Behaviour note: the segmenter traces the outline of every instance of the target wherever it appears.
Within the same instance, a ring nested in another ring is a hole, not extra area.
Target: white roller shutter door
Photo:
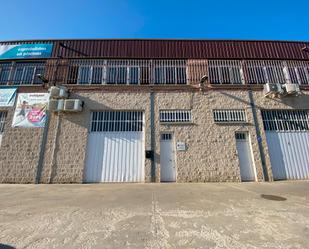
[[[135,111],[106,111],[102,112],[92,112],[91,129],[88,139],[88,141],[84,179],[85,182],[144,182],[144,139],[143,116],[143,112]]]
[[[308,111],[304,110],[263,110],[262,113],[263,120],[271,163],[274,180],[291,179],[309,179],[309,124]]]

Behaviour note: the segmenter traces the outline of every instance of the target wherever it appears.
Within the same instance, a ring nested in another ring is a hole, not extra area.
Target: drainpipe
[[[155,182],[156,180],[156,174],[155,155],[155,116],[154,97],[154,93],[151,89],[150,96],[150,126],[151,131],[150,135],[151,151],[151,182]]]
[[[55,173],[56,156],[56,152],[58,140],[58,136],[60,124],[60,111],[57,116],[56,126],[55,130],[54,141],[52,150],[51,163],[51,169],[50,174],[49,183],[52,183]]]
[[[261,133],[258,122],[256,106],[255,106],[252,90],[248,90],[248,94],[250,106],[252,111],[253,119],[253,125],[254,123],[257,139],[259,152],[261,160],[264,178],[265,181],[269,181],[268,172],[265,161],[265,155],[262,143]]]
[[[46,113],[46,117],[45,124],[42,137],[41,139],[40,146],[39,158],[37,168],[36,176],[35,180],[35,184],[39,184],[41,176],[43,166],[45,151],[47,139],[49,126],[50,120],[50,113],[47,109]]]

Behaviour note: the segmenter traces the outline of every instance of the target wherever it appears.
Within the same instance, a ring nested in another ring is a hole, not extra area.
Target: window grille
[[[210,83],[215,84],[241,84],[243,83],[242,78],[243,78],[241,66],[241,61],[233,60],[209,60],[209,79]]]
[[[290,82],[296,84],[304,85],[308,85],[309,83],[309,62],[301,61],[287,61],[286,64],[287,69]]]
[[[305,131],[309,130],[309,120],[308,111],[306,110],[262,110],[261,112],[263,121],[264,129],[267,131]]]
[[[130,131],[135,132],[143,130],[143,112],[139,111],[104,111],[100,112],[92,112],[91,125],[91,132],[126,132]]]
[[[161,140],[164,141],[172,140],[172,134],[170,133],[162,133],[161,136]]]
[[[109,60],[95,59],[93,60],[73,60],[69,62],[69,66],[67,78],[67,84],[127,84],[131,85],[142,84],[187,84],[186,64],[186,60]]]
[[[7,113],[5,112],[0,112],[0,134],[3,133],[4,129],[5,121]]]
[[[257,60],[246,60],[248,61],[244,61],[244,70],[246,74],[247,82],[247,83],[252,84],[276,83],[280,83],[282,84],[286,83],[286,81],[283,68],[284,68],[284,66],[283,61],[277,61]]]
[[[0,85],[6,85],[9,81],[10,74],[11,70],[11,64],[9,63],[1,63],[0,66]]]
[[[186,84],[187,82],[186,67],[186,61],[184,60],[154,60],[153,62],[154,70],[154,74],[153,83],[156,84]]]
[[[247,133],[243,132],[236,132],[235,135],[236,140],[246,140],[247,138]]]
[[[241,61],[237,60],[208,60],[208,70],[209,82],[212,84],[254,84],[277,83],[283,84],[287,83],[302,84],[309,85],[309,62],[305,61],[289,61],[267,60],[245,60]]]
[[[39,74],[44,75],[45,71],[45,62],[18,62],[16,63],[1,63],[0,66],[0,85],[6,85],[10,83],[14,85],[25,85],[42,84],[41,80],[36,76]]]
[[[170,123],[168,122],[177,123],[185,123],[192,122],[192,117],[191,110],[161,110],[160,113],[160,122],[165,123]]]
[[[245,110],[239,109],[220,110],[219,109],[217,110],[213,110],[213,113],[214,121],[218,123],[227,123],[225,122],[234,123],[241,123],[246,122],[246,115]]]

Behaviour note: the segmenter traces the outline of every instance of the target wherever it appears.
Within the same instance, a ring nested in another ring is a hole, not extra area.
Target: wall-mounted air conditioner
[[[79,99],[67,99],[65,100],[64,101],[64,111],[71,112],[81,112],[83,108],[83,101],[82,101]]]
[[[47,109],[52,112],[60,112],[64,110],[64,100],[62,99],[56,100],[58,99],[52,99],[50,100],[49,100],[48,104]]]
[[[263,93],[264,91],[264,96],[269,97],[277,97],[282,94],[283,94],[283,90],[281,86],[281,84],[277,83],[266,83],[264,86],[264,88]]]
[[[51,86],[49,90],[51,100],[52,99],[63,99],[68,98],[69,94],[68,89],[66,87],[58,86]]]
[[[300,89],[298,84],[285,84],[284,87],[285,87],[285,91],[287,95],[296,95],[300,94]]]

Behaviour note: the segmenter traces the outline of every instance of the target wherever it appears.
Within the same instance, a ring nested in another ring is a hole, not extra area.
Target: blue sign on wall
[[[53,44],[19,44],[15,45],[0,45],[0,59],[19,59],[38,58],[46,58],[51,57],[52,50],[53,46]]]

